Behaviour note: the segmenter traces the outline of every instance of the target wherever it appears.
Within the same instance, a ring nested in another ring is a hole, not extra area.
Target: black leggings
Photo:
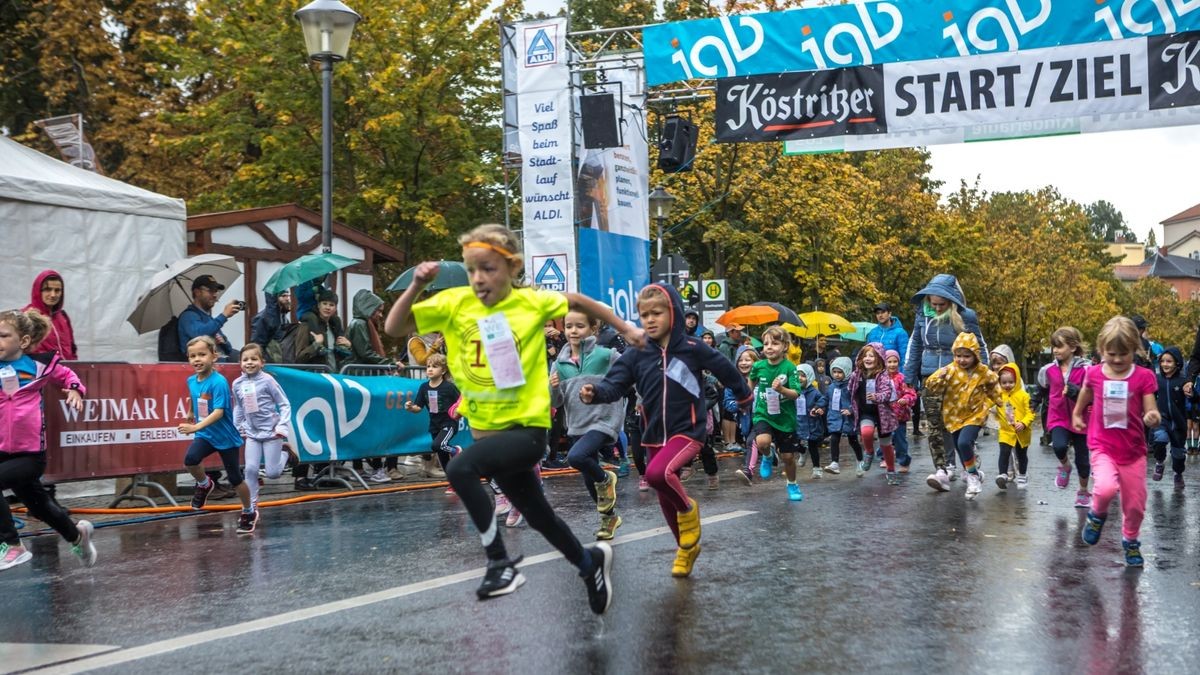
[[[1090,476],[1090,458],[1087,446],[1086,435],[1072,432],[1063,427],[1056,427],[1050,431],[1052,447],[1056,457],[1061,462],[1067,458],[1068,446],[1074,447],[1074,458],[1076,469],[1081,480],[1087,480]]]
[[[53,501],[40,480],[46,465],[46,456],[44,452],[30,453],[0,453],[0,491],[10,490],[20,499],[30,514],[49,525],[70,543],[79,539],[79,533],[74,522],[70,519],[66,511]],[[0,494],[0,542],[16,547],[20,542],[20,538],[6,500]]]
[[[812,468],[820,468],[820,452],[821,440],[807,440],[801,439],[799,442],[799,450],[802,454],[806,448],[812,463]],[[831,462],[832,460],[832,451],[831,453]]]
[[[572,564],[584,571],[587,558],[580,542],[565,523],[555,514],[545,497],[534,468],[542,458],[546,448],[547,430],[543,428],[516,427],[479,439],[456,455],[446,467],[447,478],[466,508],[480,535],[489,560],[502,560],[508,557],[496,521],[493,502],[480,479],[485,476],[494,480],[514,507],[518,509],[532,528],[541,534]]]
[[[1000,450],[998,467],[999,471],[999,475],[1007,474],[1009,467],[1011,455],[1014,450],[1014,446],[1003,443],[999,443]],[[1017,442],[1015,449],[1017,456],[1017,473],[1020,475],[1026,475],[1028,466],[1028,450]]]
[[[836,432],[829,435],[830,443],[830,453],[832,462],[838,462],[840,455],[840,443],[842,436],[842,432]],[[847,434],[848,442],[858,461],[863,461],[863,449],[858,437],[855,433]]]

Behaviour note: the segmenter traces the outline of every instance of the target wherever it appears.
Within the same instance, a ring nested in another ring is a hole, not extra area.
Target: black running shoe
[[[609,544],[601,542],[586,546],[593,562],[593,568],[591,572],[583,577],[587,588],[590,609],[596,614],[603,614],[608,608],[611,603],[611,572],[613,557],[613,551]]]
[[[215,481],[210,479],[207,486],[195,485],[193,496],[191,503],[191,507],[196,510],[203,509],[211,492],[212,492],[216,485]]]
[[[236,531],[237,534],[249,534],[254,532],[257,523],[259,519],[259,513],[257,509],[248,513],[244,511],[240,513],[238,524]]]
[[[505,559],[497,561],[489,561],[483,581],[477,590],[477,597],[482,600],[511,593],[524,584],[525,579],[515,565],[521,560],[520,556],[514,560]]]

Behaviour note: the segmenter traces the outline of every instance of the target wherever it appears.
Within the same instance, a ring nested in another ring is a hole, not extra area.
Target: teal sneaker
[[[619,478],[627,477],[630,473],[630,463],[628,459],[622,459],[620,462],[616,473]]]
[[[759,467],[760,477],[765,480],[770,478],[772,474],[773,464],[773,457],[769,454],[764,454],[761,458]]]
[[[1126,564],[1130,567],[1143,567],[1144,563],[1144,559],[1140,551],[1140,541],[1136,540],[1122,540],[1122,548],[1124,549]]]
[[[1102,529],[1105,523],[1106,518],[1099,517],[1089,510],[1086,519],[1081,535],[1084,542],[1089,545],[1095,545],[1098,543]]]
[[[870,468],[871,469],[874,458],[872,453],[866,453],[862,462],[862,468],[864,472],[869,472]]]
[[[803,500],[803,495],[797,483],[788,483],[787,486],[788,497],[790,501],[798,502]]]

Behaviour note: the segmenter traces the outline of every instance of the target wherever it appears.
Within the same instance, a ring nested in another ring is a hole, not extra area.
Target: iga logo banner
[[[1163,109],[1200,105],[1200,31],[1148,38],[1148,66],[1150,82],[1150,109]]]
[[[534,67],[557,64],[557,25],[546,25],[546,26],[525,27],[526,46],[525,67]]]
[[[884,82],[882,65],[824,71],[725,79],[717,83],[717,140],[721,142],[756,141],[824,137],[848,134],[876,134],[888,131],[884,110]]]
[[[565,271],[567,267],[567,254],[553,254],[545,256],[533,256],[534,284],[544,289],[563,292],[567,292],[567,277]]]

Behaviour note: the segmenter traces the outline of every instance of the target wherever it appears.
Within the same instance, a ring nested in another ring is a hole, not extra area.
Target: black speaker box
[[[584,143],[585,149],[600,149],[621,146],[613,94],[609,93],[586,95],[580,96],[580,109],[582,120]]]
[[[685,118],[673,115],[666,119],[659,143],[659,151],[658,168],[666,173],[672,173],[690,170],[696,151],[698,136],[698,128]]]

